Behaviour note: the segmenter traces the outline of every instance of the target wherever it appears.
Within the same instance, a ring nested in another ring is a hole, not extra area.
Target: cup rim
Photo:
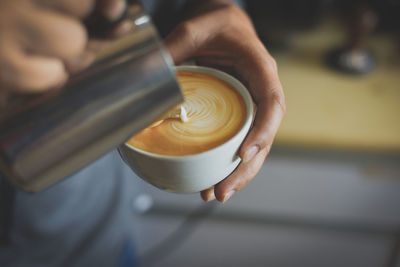
[[[227,146],[240,136],[244,131],[248,131],[252,122],[254,115],[254,103],[252,97],[247,89],[239,80],[232,76],[224,72],[217,69],[202,66],[186,65],[182,65],[180,66],[176,66],[173,71],[189,71],[206,74],[222,80],[230,85],[235,88],[242,97],[245,103],[246,107],[246,117],[245,121],[239,131],[233,136],[229,139],[223,143],[213,148],[199,153],[186,155],[167,155],[159,154],[148,152],[138,148],[133,147],[126,142],[122,145],[136,152],[146,156],[159,159],[170,160],[190,160],[201,157],[206,156],[215,152],[219,150],[223,147]]]

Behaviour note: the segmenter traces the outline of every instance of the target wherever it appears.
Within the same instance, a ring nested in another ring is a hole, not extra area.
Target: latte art
[[[213,148],[227,141],[231,138],[240,130],[244,123],[246,115],[246,107],[243,99],[239,93],[231,86],[227,83],[219,79],[209,75],[186,71],[177,71],[177,77],[186,101],[182,105],[187,113],[188,121],[184,122],[176,119],[166,119],[161,123],[155,127],[150,127],[145,129],[127,142],[132,146],[151,153],[166,155],[187,155],[199,153]]]

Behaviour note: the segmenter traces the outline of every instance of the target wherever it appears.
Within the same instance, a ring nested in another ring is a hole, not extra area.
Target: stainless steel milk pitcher
[[[134,28],[131,33],[111,42],[98,56],[98,60],[88,68],[73,76],[63,88],[38,95],[16,97],[0,111],[0,170],[12,183],[26,191],[37,192],[59,181],[105,154],[151,123],[160,115],[183,100],[181,92],[172,69],[173,62],[163,46],[150,18],[139,6],[129,17],[134,23]]]

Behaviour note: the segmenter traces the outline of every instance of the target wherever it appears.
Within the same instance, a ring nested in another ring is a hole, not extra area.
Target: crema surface
[[[187,71],[177,71],[177,77],[185,98],[183,105],[186,110],[189,121],[185,122],[175,119],[166,119],[159,125],[155,127],[145,129],[128,141],[130,145],[145,151],[157,154],[166,155],[187,155],[194,154],[206,151],[216,147],[232,138],[241,128],[245,122],[246,114],[246,106],[242,97],[232,86],[221,80],[210,75]]]

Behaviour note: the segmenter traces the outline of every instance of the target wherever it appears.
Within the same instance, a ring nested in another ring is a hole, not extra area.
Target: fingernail
[[[121,0],[117,1],[106,10],[106,14],[105,14],[109,20],[114,21],[120,18],[123,14],[126,8],[126,1],[124,0]]]
[[[259,148],[256,144],[255,146],[250,147],[245,153],[243,160],[244,163],[248,162],[259,152]]]
[[[208,194],[206,201],[207,202],[211,202],[209,201],[215,200],[216,196],[215,198],[215,195],[213,190],[212,192]]]
[[[225,195],[222,201],[222,203],[224,203],[231,198],[231,196],[236,192],[233,190],[231,191],[230,191],[227,193]]]

